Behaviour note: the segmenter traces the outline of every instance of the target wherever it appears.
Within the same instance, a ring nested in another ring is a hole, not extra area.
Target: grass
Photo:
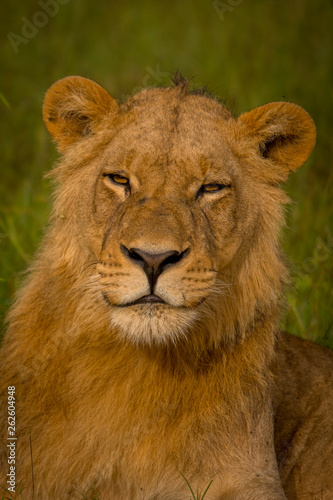
[[[288,212],[287,229],[283,235],[284,247],[294,266],[294,288],[290,290],[288,298],[290,307],[282,326],[297,335],[311,339],[333,348],[333,298],[332,287],[333,265],[333,171],[331,167],[332,147],[331,134],[332,108],[329,104],[332,99],[332,47],[333,3],[328,0],[294,0],[288,3],[245,0],[222,15],[213,2],[197,0],[174,2],[143,0],[139,3],[127,1],[112,5],[105,0],[93,3],[86,0],[59,5],[59,11],[32,36],[14,50],[7,36],[10,32],[22,36],[24,32],[24,18],[32,22],[40,7],[35,0],[19,0],[14,3],[7,2],[0,22],[3,34],[0,49],[4,77],[0,85],[0,105],[3,119],[0,125],[2,141],[2,179],[0,187],[0,252],[1,264],[0,287],[0,318],[4,318],[21,280],[21,274],[33,256],[48,217],[50,189],[43,177],[57,156],[42,122],[41,109],[44,92],[58,78],[72,73],[96,79],[117,98],[123,99],[140,86],[168,84],[168,72],[179,69],[188,77],[195,76],[198,85],[205,84],[226,101],[236,114],[269,101],[286,100],[300,104],[310,112],[318,126],[318,139],[315,151],[305,167],[291,177],[285,188],[294,201]]]
[[[200,491],[197,489],[195,493],[194,492],[189,482],[185,476],[179,471],[179,472],[184,479],[191,493],[193,500],[204,500],[209,489],[210,488],[213,481],[213,479],[210,480],[207,485],[203,491],[202,490]]]
[[[0,498],[0,500],[25,500],[23,494],[23,490],[20,485],[19,490],[20,491],[16,491],[15,495],[10,491],[9,490],[5,490]],[[3,488],[2,485],[1,488]],[[97,498],[96,500],[98,500]]]
[[[78,492],[83,498],[91,500],[100,500],[97,492],[93,484],[91,486],[95,495],[94,497],[90,496],[88,496],[82,493],[77,490]]]

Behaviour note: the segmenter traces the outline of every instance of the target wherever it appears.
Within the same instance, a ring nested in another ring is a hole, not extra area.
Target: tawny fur
[[[51,222],[33,265],[8,317],[9,327],[1,352],[1,421],[3,442],[7,442],[7,386],[16,387],[16,494],[19,499],[19,483],[24,489],[24,498],[43,500],[82,498],[96,490],[101,500],[180,500],[190,497],[182,472],[194,489],[201,489],[213,478],[206,500],[306,500],[333,497],[332,432],[332,356],[329,351],[278,333],[277,328],[288,276],[278,241],[286,196],[278,185],[306,161],[315,143],[315,127],[307,112],[291,103],[271,103],[234,118],[221,104],[206,96],[192,94],[184,80],[167,89],[144,90],[120,106],[98,84],[79,77],[70,77],[55,83],[46,95],[43,112],[45,123],[63,155],[60,164],[51,174],[57,186]],[[151,255],[173,252],[184,257],[165,267],[152,289],[140,262],[125,250],[137,249]],[[6,445],[1,452],[1,485],[6,488],[8,466]],[[164,303],[133,303],[154,292]]]

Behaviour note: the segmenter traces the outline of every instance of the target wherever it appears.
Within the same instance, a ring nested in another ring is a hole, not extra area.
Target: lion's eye
[[[201,186],[200,191],[202,193],[214,193],[222,190],[228,187],[230,187],[229,186],[225,184],[213,183],[208,183],[210,184],[205,184]]]
[[[201,189],[202,189],[202,192],[213,192],[220,191],[224,186],[220,184],[205,184],[207,185],[203,185]]]
[[[129,184],[129,179],[124,176],[117,174],[106,174],[105,176],[109,178],[113,183],[125,186],[128,186]]]

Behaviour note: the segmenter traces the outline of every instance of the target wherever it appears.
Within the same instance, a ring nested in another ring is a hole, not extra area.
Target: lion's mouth
[[[119,304],[116,306],[121,307],[127,307],[135,305],[146,304],[167,304],[162,298],[154,294],[150,294],[141,297],[138,299],[134,301],[122,304]],[[111,303],[106,293],[103,292],[103,297],[105,301],[106,301],[108,305],[116,305]]]
[[[150,294],[142,297],[133,302],[125,305],[147,304],[161,303],[166,304],[166,302],[160,297],[154,294]]]

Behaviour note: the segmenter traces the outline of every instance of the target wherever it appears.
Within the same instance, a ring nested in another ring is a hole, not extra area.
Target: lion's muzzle
[[[151,293],[152,295],[154,293],[154,289],[158,278],[166,269],[176,265],[191,252],[189,248],[181,252],[174,250],[170,250],[157,253],[151,253],[139,248],[127,248],[123,245],[121,245],[121,250],[130,261],[143,269],[148,279]]]

